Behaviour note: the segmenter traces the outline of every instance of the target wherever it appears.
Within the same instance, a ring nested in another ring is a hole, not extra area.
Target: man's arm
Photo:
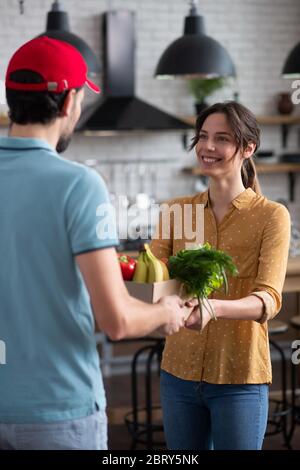
[[[113,340],[120,340],[120,339],[147,335],[159,328],[163,327],[163,331],[166,335],[174,333],[178,331],[180,327],[184,326],[184,310],[182,309],[183,303],[178,296],[171,296],[165,297],[153,305],[142,302],[130,296],[123,281],[120,268],[114,248],[106,248],[77,255],[75,258],[82,274],[89,293],[96,322],[101,330],[107,334]]]

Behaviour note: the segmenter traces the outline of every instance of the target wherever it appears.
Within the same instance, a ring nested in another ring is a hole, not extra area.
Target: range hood
[[[170,130],[186,130],[192,128],[187,123],[136,97],[135,92],[135,36],[134,25],[135,15],[133,11],[110,11],[103,14],[102,32],[103,36],[103,86],[101,98],[83,111],[77,130],[81,131],[88,135],[111,135],[121,132],[136,132]]]

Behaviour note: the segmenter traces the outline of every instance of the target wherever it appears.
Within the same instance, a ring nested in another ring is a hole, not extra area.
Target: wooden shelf
[[[257,120],[259,124],[264,125],[287,125],[300,124],[300,116],[272,115],[260,115],[262,116],[257,116]],[[177,117],[185,122],[189,125],[194,126],[196,121],[196,116],[179,116]],[[9,120],[7,114],[0,114],[0,127],[8,126]]]
[[[287,125],[300,124],[300,116],[298,115],[293,116],[289,115],[257,115],[257,120],[260,125]],[[196,116],[181,116],[180,118],[190,125],[195,125],[196,120]]]
[[[300,172],[300,163],[295,164],[283,163],[270,163],[262,164],[255,164],[256,169],[259,174],[290,173],[296,173]],[[195,176],[201,176],[201,171],[200,167],[187,167],[183,168],[183,172]]]
[[[296,173],[300,172],[300,163],[276,163],[272,164],[268,163],[264,164],[260,163],[256,163],[255,166],[259,174],[263,174],[284,173]]]
[[[300,124],[300,116],[294,115],[296,116],[284,115],[269,115],[271,116],[265,115],[266,116],[262,115],[261,116],[257,116],[257,120],[259,124],[264,125],[287,125]]]
[[[196,116],[179,116],[177,117],[185,122],[189,125],[194,126],[196,121]]]
[[[8,114],[0,114],[0,127],[7,127],[9,124],[9,119],[7,115]]]
[[[289,126],[297,124],[300,124],[300,115],[259,115],[256,117],[259,125],[270,125],[268,126],[276,125],[280,125],[281,127],[282,146],[284,149],[287,145],[287,141],[289,129]],[[181,119],[191,126],[194,127],[196,120],[196,116],[182,116]]]
[[[256,169],[258,174],[277,174],[284,173],[288,175],[289,181],[289,199],[291,202],[294,201],[295,191],[295,174],[300,172],[300,163],[294,163],[296,164],[288,163],[268,163],[264,164],[256,164]],[[202,175],[200,167],[186,167],[181,170],[185,173],[194,176],[200,176]]]

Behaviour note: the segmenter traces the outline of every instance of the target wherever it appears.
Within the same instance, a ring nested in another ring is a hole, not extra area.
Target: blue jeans
[[[173,450],[207,450],[211,449],[220,450],[261,450],[267,424],[268,408],[268,384],[250,384],[238,385],[220,384],[183,380],[161,370],[161,397],[165,435],[168,449]]]
[[[0,423],[0,449],[3,450],[107,450],[107,419],[105,411],[97,411],[89,416],[74,420],[57,422],[45,423],[22,424]]]

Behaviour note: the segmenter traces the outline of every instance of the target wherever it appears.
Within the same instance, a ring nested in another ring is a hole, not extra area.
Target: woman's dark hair
[[[9,117],[12,122],[23,125],[28,124],[46,124],[50,123],[59,116],[63,107],[68,90],[61,93],[53,93],[46,91],[26,91],[14,90],[6,88],[6,97],[9,110]],[[41,83],[44,81],[42,76],[35,72],[28,70],[19,70],[10,74],[10,79],[18,83]]]
[[[196,119],[195,134],[190,149],[194,148],[199,139],[199,133],[205,121],[209,115],[216,113],[221,113],[225,115],[233,133],[237,146],[236,151],[245,149],[249,143],[254,143],[257,151],[260,144],[260,130],[254,114],[244,106],[239,103],[231,101],[221,103],[217,103],[203,110]],[[251,187],[257,194],[261,193],[254,162],[252,158],[246,158],[243,163],[241,171],[242,180],[245,188]]]

